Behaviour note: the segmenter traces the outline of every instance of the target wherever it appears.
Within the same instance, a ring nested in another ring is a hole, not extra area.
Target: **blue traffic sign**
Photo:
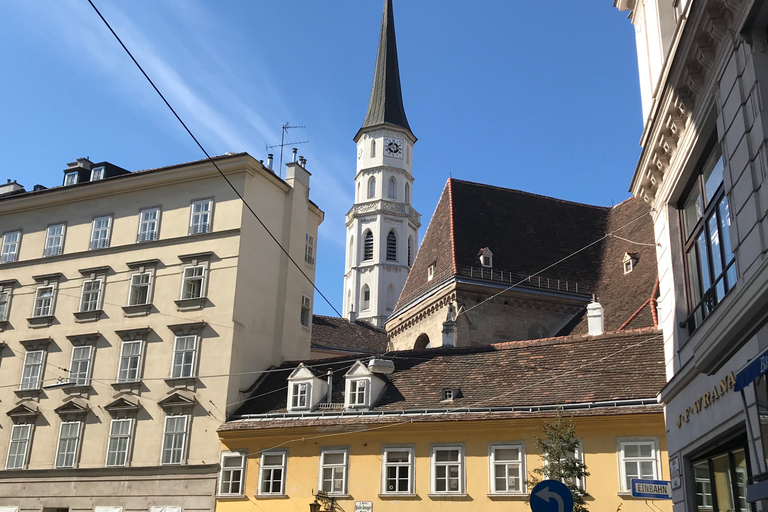
[[[533,512],[572,512],[574,507],[574,501],[573,496],[570,490],[566,485],[559,481],[553,480],[544,480],[536,485],[531,492],[530,501],[530,505]]]
[[[635,497],[653,499],[671,499],[671,481],[636,479],[631,479],[632,496]]]

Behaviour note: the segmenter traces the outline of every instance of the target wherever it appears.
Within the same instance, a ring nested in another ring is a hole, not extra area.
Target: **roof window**
[[[491,268],[493,267],[492,259],[493,255],[490,249],[486,247],[481,249],[478,254],[480,261],[482,267]]]
[[[638,259],[637,257],[637,253],[631,253],[627,252],[624,256],[622,263],[623,263],[623,270],[625,275],[633,271],[634,267],[637,263]]]

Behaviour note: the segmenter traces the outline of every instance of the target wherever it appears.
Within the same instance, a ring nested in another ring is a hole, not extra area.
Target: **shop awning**
[[[735,390],[739,391],[746,387],[759,377],[764,374],[768,373],[768,349],[762,353],[747,366],[737,373],[736,378]]]

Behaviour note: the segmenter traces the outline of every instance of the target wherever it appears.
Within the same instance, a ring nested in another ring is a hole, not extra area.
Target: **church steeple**
[[[385,0],[377,58],[368,109],[361,130],[367,128],[383,124],[388,124],[404,128],[413,135],[408,122],[403,104],[398,61],[392,0]]]

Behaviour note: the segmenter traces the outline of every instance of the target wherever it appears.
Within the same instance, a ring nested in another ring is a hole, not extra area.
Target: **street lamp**
[[[321,504],[315,500],[315,501],[309,504],[309,506],[310,512],[320,512],[321,506]]]

